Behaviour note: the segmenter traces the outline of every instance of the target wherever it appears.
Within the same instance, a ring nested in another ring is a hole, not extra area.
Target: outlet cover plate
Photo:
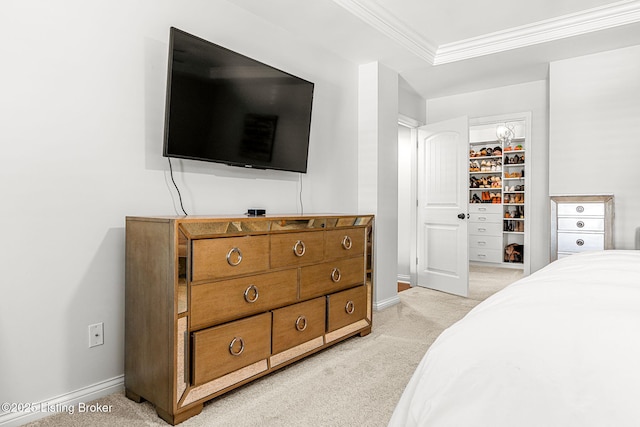
[[[105,344],[104,343],[104,333],[103,322],[95,324],[89,325],[89,348]]]

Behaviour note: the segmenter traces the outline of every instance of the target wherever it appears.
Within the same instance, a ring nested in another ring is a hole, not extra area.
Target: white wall
[[[426,117],[426,100],[417,93],[400,79],[400,82],[398,92],[398,112],[400,119],[408,121],[412,127],[416,127],[425,123]]]
[[[358,205],[360,213],[372,213],[376,214],[374,256],[374,305],[378,310],[398,302],[397,289],[398,219],[398,174],[397,170],[398,140],[397,126],[398,116],[398,76],[396,72],[376,62],[359,66],[358,149]]]
[[[398,135],[398,263],[398,281],[411,282],[411,259],[415,260],[415,216],[416,186],[415,164],[416,142],[416,128],[424,124],[426,120],[426,100],[419,95],[400,78],[399,84],[398,107],[399,118]]]
[[[640,226],[640,199],[638,190],[640,178],[640,46],[627,48],[552,63],[550,70],[550,191],[551,195],[570,194],[615,194],[614,246],[619,249],[633,249],[635,228]]]
[[[32,0],[4,2],[0,27],[2,65],[0,69],[0,142],[2,148],[0,221],[4,226],[0,256],[2,263],[2,296],[0,300],[0,402],[37,402],[123,375],[124,285],[124,216],[176,213],[168,183],[166,159],[161,157],[169,27],[174,26],[275,66],[316,83],[308,174],[303,177],[304,212],[355,212],[357,208],[357,66],[311,46],[226,1],[218,0],[58,0]],[[176,177],[190,214],[242,214],[250,206],[264,207],[271,213],[299,213],[299,174],[284,172],[253,171],[206,163],[175,161]],[[88,349],[88,324],[104,321],[105,345]]]
[[[410,282],[411,276],[411,263],[412,246],[414,242],[412,235],[415,226],[412,213],[415,209],[415,199],[413,177],[414,161],[413,154],[416,144],[411,128],[399,124],[398,129],[398,280]]]
[[[531,208],[531,273],[549,263],[549,221],[548,180],[548,90],[546,80],[528,83],[427,100],[427,123],[433,123],[465,115],[471,118],[516,113],[530,111],[532,115],[532,132],[533,156],[528,157],[532,170],[530,194]]]

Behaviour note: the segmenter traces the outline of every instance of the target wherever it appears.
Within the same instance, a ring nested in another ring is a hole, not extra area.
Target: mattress
[[[404,391],[390,421],[389,426],[520,426],[640,426],[640,251],[617,251],[579,253],[556,261],[537,272],[510,285],[478,305],[462,319],[443,332],[426,353]]]

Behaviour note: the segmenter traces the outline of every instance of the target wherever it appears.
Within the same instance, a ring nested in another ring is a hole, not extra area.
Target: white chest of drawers
[[[613,195],[569,195],[565,196],[551,196],[551,260],[553,260],[579,252],[596,250],[613,249],[613,237],[614,199]]]
[[[469,242],[469,260],[497,263],[502,261],[503,248],[502,227],[502,204],[469,204],[469,222],[468,226]]]

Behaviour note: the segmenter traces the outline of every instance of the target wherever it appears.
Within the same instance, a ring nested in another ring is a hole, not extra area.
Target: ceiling
[[[425,98],[431,98],[513,84],[546,79],[549,62],[593,53],[640,44],[640,0],[609,1],[605,0],[392,0],[228,0],[234,4],[252,13],[310,43],[331,51],[349,61],[360,64],[377,61],[398,72],[401,78],[401,84],[406,85]]]

